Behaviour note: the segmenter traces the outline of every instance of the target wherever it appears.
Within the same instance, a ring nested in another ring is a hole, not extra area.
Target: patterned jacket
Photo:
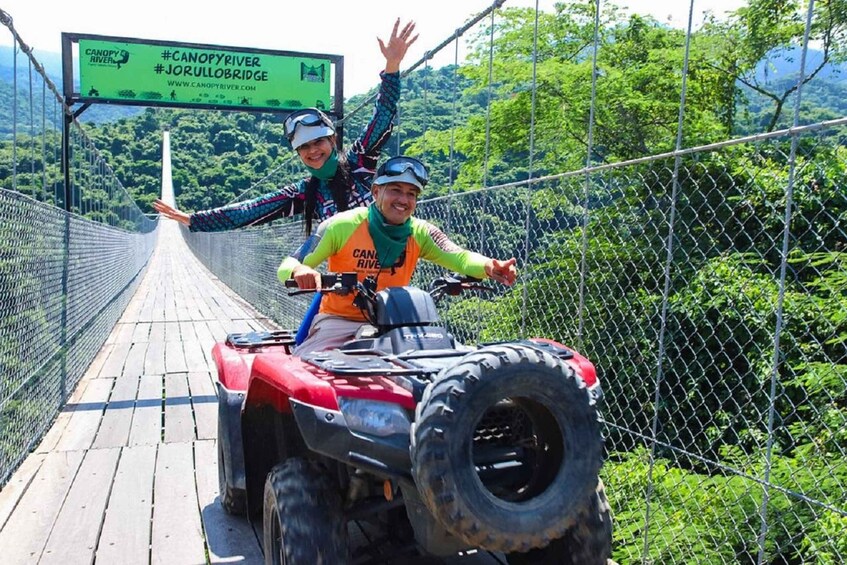
[[[381,73],[380,75],[382,80],[376,102],[376,109],[370,121],[360,136],[352,144],[347,152],[347,163],[353,183],[348,202],[348,208],[366,206],[372,201],[371,188],[381,149],[390,137],[400,93],[400,73]],[[190,231],[224,231],[242,227],[260,225],[282,217],[288,217],[303,213],[305,208],[305,198],[310,176],[257,198],[209,210],[197,212],[190,215]],[[316,218],[322,220],[331,217],[338,211],[327,182],[322,179],[319,183],[316,206]]]

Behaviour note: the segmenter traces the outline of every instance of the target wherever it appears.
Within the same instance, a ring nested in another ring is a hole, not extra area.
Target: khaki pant
[[[353,339],[360,328],[368,324],[362,321],[355,321],[329,314],[317,314],[310,327],[308,337],[292,351],[294,355],[301,355],[305,353],[330,350],[338,347],[347,341]]]

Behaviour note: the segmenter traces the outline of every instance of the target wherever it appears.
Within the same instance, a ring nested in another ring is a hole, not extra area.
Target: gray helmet
[[[389,159],[380,166],[377,171],[377,176],[372,184],[381,185],[394,182],[403,182],[411,184],[422,190],[428,182],[429,178],[428,171],[423,163],[415,158],[404,156],[397,156]]]

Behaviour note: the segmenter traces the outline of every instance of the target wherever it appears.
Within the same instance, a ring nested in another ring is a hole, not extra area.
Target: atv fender
[[[590,390],[598,384],[596,369],[593,363],[576,351],[553,340],[545,338],[533,338],[531,341],[550,345],[570,352],[572,356],[565,361],[574,369],[577,376],[581,378]]]
[[[240,350],[234,348],[224,343],[216,343],[212,350],[213,359],[215,363],[218,374],[218,381],[227,389],[233,391],[246,391],[252,363],[256,355]]]
[[[251,406],[270,405],[279,413],[291,413],[289,398],[295,398],[314,405],[337,410],[338,406],[332,383],[334,379],[326,374],[303,362],[300,358],[276,352],[270,352],[257,357],[253,364],[248,386],[247,405]]]
[[[226,485],[231,489],[246,490],[246,485],[244,454],[242,436],[241,413],[244,396],[244,390],[231,390],[227,388],[219,381],[217,385],[218,389],[218,437],[221,444],[220,448],[223,458]]]

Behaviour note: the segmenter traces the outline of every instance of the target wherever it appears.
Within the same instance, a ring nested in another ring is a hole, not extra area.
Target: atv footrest
[[[295,335],[293,331],[289,330],[278,330],[274,331],[239,333],[227,334],[226,344],[235,348],[250,348],[268,346],[286,346],[286,348],[295,344]]]

